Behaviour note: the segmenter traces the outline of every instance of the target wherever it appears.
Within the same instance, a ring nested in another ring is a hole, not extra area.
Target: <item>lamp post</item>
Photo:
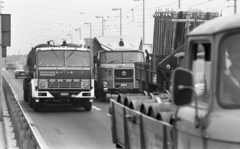
[[[92,24],[88,22],[89,23],[83,23],[90,26],[90,41],[92,37]],[[90,50],[91,48],[92,44],[91,46],[91,40],[90,43]]]
[[[145,0],[141,0],[143,1],[143,45],[145,42]],[[138,0],[133,0],[136,1],[140,1]]]
[[[122,34],[122,9],[120,8],[114,8],[111,10],[115,11],[120,10],[120,37]]]
[[[79,31],[79,38],[81,41],[81,28],[77,29],[75,29],[76,32]]]
[[[66,35],[69,36],[70,36],[71,40],[71,43],[73,43],[73,37],[71,33],[69,32],[70,33]]]
[[[96,18],[102,18],[102,36],[104,36],[104,17],[102,16],[96,16]]]

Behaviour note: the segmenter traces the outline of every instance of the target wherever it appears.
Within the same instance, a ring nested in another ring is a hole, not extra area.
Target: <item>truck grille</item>
[[[122,83],[133,82],[133,79],[115,79],[115,83]]]
[[[116,78],[132,78],[133,76],[133,69],[115,69],[114,72]]]
[[[115,69],[114,72],[115,79],[115,83],[122,83],[133,82],[134,74],[133,69]]]
[[[48,88],[81,88],[81,82],[48,82]]]

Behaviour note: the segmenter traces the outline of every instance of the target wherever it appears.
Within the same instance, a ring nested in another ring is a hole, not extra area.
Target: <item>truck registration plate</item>
[[[127,86],[127,84],[121,84],[121,86]]]
[[[68,96],[70,94],[68,93],[61,93],[61,96]]]

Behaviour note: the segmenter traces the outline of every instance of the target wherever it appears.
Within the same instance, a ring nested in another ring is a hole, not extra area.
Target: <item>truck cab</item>
[[[173,101],[178,107],[174,116],[173,126],[175,131],[174,132],[175,148],[178,149],[199,148],[204,149],[224,149],[228,148],[235,149],[240,148],[240,129],[238,128],[240,124],[240,88],[239,84],[240,58],[240,15],[233,15],[231,16],[223,17],[214,19],[199,26],[189,33],[185,51],[185,61],[184,68],[179,68],[174,72],[172,81],[173,83]]]
[[[67,44],[60,46],[44,45],[46,46],[39,45],[33,48],[28,55],[25,69],[28,77],[24,80],[24,84],[23,88],[24,92],[24,100],[28,102],[30,107],[33,107],[34,111],[40,111],[44,104],[59,103],[69,103],[75,107],[82,106],[86,111],[90,111],[92,107],[92,102],[95,97],[94,90],[94,79],[92,71],[93,67],[91,63],[91,54],[90,50],[80,46],[71,44]]]
[[[137,37],[131,37],[117,36],[115,37],[95,37],[93,43],[93,49],[95,57],[94,56],[95,68],[95,77],[96,85],[95,83],[96,89],[96,94],[102,101],[106,101],[106,94],[109,93],[114,94],[121,92],[138,92],[139,88],[139,82],[135,79],[135,75],[134,62],[144,62],[144,54],[141,48],[141,38]]]

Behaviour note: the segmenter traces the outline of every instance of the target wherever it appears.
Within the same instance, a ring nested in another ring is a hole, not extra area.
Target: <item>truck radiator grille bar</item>
[[[115,83],[124,83],[133,82],[133,79],[129,79],[123,78],[125,79],[117,78],[119,79],[115,79]]]
[[[132,78],[133,76],[133,69],[115,69],[114,72],[116,78]]]
[[[48,82],[48,88],[81,88],[81,82]]]

